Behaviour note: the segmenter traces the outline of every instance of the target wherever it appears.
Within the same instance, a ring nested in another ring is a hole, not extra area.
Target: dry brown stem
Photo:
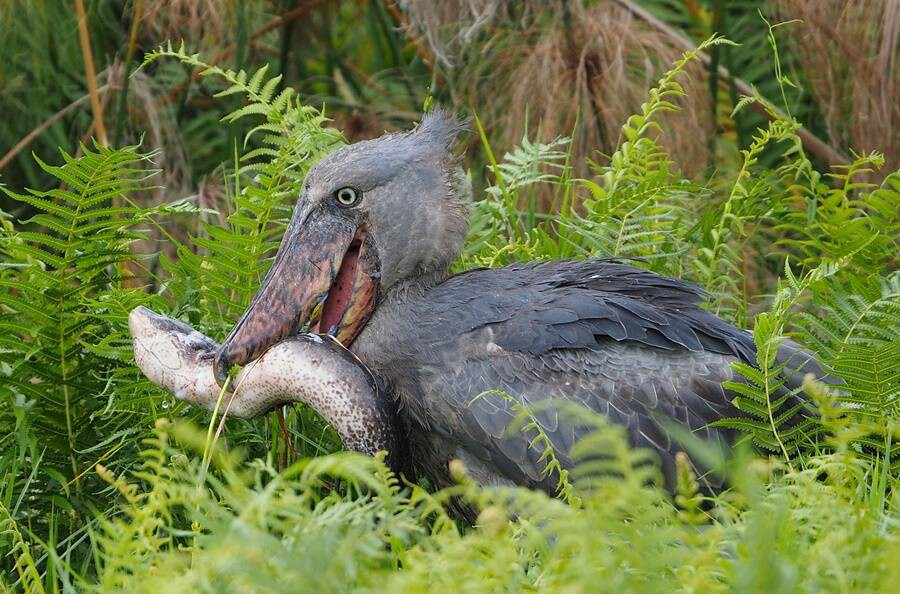
[[[105,147],[109,144],[103,119],[103,109],[97,89],[95,69],[87,24],[87,20],[83,0],[75,0],[75,6],[78,19],[79,35],[85,68],[88,90],[94,121],[93,125],[96,130],[98,142]]]
[[[86,94],[67,105],[52,115],[25,136],[0,159],[0,171],[2,171],[20,152],[57,121],[90,100],[90,95]],[[99,92],[104,92],[108,89],[109,85],[103,85],[96,90]]]

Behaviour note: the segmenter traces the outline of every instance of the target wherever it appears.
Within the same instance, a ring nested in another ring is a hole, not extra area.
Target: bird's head
[[[273,264],[250,305],[218,351],[215,360],[217,378],[221,381],[232,364],[243,364],[258,357],[266,348],[301,329],[318,309],[318,332],[334,334],[342,344],[349,346],[371,316],[380,296],[407,280],[434,281],[444,276],[461,249],[468,225],[468,184],[451,148],[463,124],[438,110],[428,115],[411,132],[391,134],[343,147],[319,162],[307,174],[300,198]]]

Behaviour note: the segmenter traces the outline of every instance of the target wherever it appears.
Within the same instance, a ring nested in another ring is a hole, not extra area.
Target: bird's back
[[[686,427],[703,439],[724,444],[735,439],[729,431],[708,426],[715,420],[738,414],[721,382],[736,379],[731,361],[754,362],[755,350],[752,336],[697,306],[704,293],[688,283],[615,262],[588,260],[522,264],[498,269],[469,271],[451,278],[406,301],[393,315],[403,316],[397,336],[401,343],[368,356],[384,359],[385,366],[362,359],[380,371],[392,385],[419,442],[420,458],[428,461],[431,476],[445,472],[448,459],[463,458],[483,482],[509,482],[553,489],[554,478],[545,476],[541,452],[527,445],[531,435],[508,432],[518,404],[534,407],[539,402],[554,399],[583,406],[626,428],[632,445],[658,450],[668,479],[674,475],[674,453],[680,448],[668,431],[672,423]],[[560,414],[559,409],[537,407],[534,413],[564,464],[570,466],[569,448],[589,429]],[[819,371],[806,352],[786,345],[783,355],[793,355],[786,372],[793,376],[784,389],[798,386],[801,370]]]

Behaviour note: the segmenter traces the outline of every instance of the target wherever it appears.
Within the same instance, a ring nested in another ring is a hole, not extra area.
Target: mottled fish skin
[[[365,294],[353,289],[365,306],[345,313],[339,328],[352,326],[345,341],[375,375],[380,390],[396,403],[403,440],[416,471],[437,487],[454,484],[448,464],[461,459],[473,479],[483,484],[532,486],[556,494],[558,473],[548,473],[543,447],[533,447],[534,432],[509,430],[520,406],[528,406],[564,468],[571,469],[602,451],[583,456],[573,444],[595,429],[581,417],[537,405],[549,399],[598,414],[626,430],[631,445],[657,452],[668,486],[675,486],[679,428],[724,449],[741,438],[736,431],[712,424],[724,418],[748,415],[733,404],[738,393],[722,383],[743,381],[731,366],[735,363],[756,364],[754,336],[705,310],[706,293],[694,285],[613,260],[594,259],[523,263],[450,275],[451,267],[461,253],[469,227],[471,187],[453,144],[466,125],[438,108],[429,112],[415,129],[343,146],[317,162],[307,174],[293,216],[273,264],[254,300],[221,349],[221,369],[250,361],[311,317],[315,305],[331,288],[351,238],[363,231],[378,261],[367,267],[376,271],[377,289]],[[776,394],[791,427],[816,413],[800,389],[807,372],[828,381],[813,354],[786,339],[776,355],[783,379]],[[360,191],[363,197],[349,209],[337,205],[334,192],[346,186]],[[698,466],[698,474],[711,491],[723,486],[721,478]]]
[[[279,342],[243,368],[233,379],[234,391],[223,397],[221,407],[229,415],[246,418],[262,415],[278,406],[299,401],[312,407],[337,431],[346,449],[373,455],[382,450],[394,453],[397,443],[391,402],[381,398],[373,377],[357,358],[331,337],[302,333]],[[213,353],[219,345],[201,333],[180,322],[157,314],[139,306],[130,313],[129,320],[136,363],[150,381],[173,394],[177,398],[208,410],[214,409],[221,390],[214,378]]]

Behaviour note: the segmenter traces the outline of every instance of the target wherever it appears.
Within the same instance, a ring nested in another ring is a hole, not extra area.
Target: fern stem
[[[62,384],[69,455],[76,489],[80,489],[80,483],[77,479],[79,474],[77,462],[75,456],[75,439],[72,421],[72,410],[71,406],[66,353],[65,328],[64,318],[66,301],[65,300],[68,278],[65,265],[59,272],[59,299],[57,304],[58,324],[58,345],[60,356],[60,371],[62,379]],[[85,181],[84,188],[81,192],[66,238],[66,247],[62,261],[67,265],[72,258],[72,246],[76,238],[76,227],[88,194],[95,181],[94,175]],[[101,162],[94,170],[94,174],[104,171],[112,153],[107,153]]]
[[[770,427],[774,438],[780,448],[786,464],[790,467],[790,456],[784,443],[779,434],[778,427],[775,418],[775,413],[772,407],[771,379],[771,341],[767,341],[765,348],[764,359],[765,364],[761,370],[763,374],[765,389],[767,415]],[[781,327],[777,333],[781,334]]]

